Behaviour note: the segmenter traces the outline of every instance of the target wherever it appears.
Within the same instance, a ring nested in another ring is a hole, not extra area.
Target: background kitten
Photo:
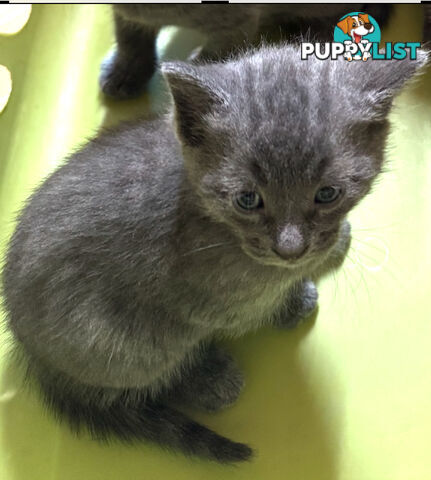
[[[214,338],[238,335],[267,323],[289,328],[314,308],[318,296],[311,280],[340,264],[350,242],[346,214],[369,190],[382,165],[388,113],[394,95],[426,60],[421,52],[417,61],[360,62],[301,60],[298,48],[284,46],[253,51],[231,62],[198,67],[183,63],[165,64],[163,69],[175,102],[176,137],[171,115],[154,121],[129,124],[94,139],[43,183],[23,210],[9,248],[4,273],[4,294],[9,326],[48,405],[77,430],[87,427],[97,439],[114,434],[123,440],[150,439],[162,445],[225,462],[244,460],[251,456],[251,448],[229,440],[196,423],[171,406],[180,401],[207,410],[216,410],[234,402],[243,386],[242,375],[232,358],[212,342]]]
[[[199,56],[200,59],[211,60],[228,56],[235,47],[244,47],[246,42],[256,41],[260,32],[272,36],[275,31],[285,31],[286,35],[297,35],[309,33],[327,41],[332,41],[334,28],[340,16],[352,11],[363,10],[375,17],[382,28],[389,15],[391,5],[337,4],[311,5],[292,4],[266,5],[168,5],[118,4],[113,6],[117,47],[115,52],[107,57],[102,64],[100,82],[102,90],[105,94],[118,98],[126,98],[135,96],[142,92],[147,82],[153,74],[157,63],[155,46],[157,33],[163,26],[174,25],[199,31],[207,37],[207,41]]]

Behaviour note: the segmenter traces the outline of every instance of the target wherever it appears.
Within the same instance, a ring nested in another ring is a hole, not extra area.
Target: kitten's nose
[[[282,258],[288,260],[298,259],[298,258],[302,257],[306,250],[306,246],[303,235],[298,227],[293,225],[285,226],[282,231],[278,235],[277,240],[273,248],[273,251]]]

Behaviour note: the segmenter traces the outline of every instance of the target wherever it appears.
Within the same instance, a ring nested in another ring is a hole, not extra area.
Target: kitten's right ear
[[[195,148],[204,142],[206,133],[205,116],[213,110],[216,105],[222,105],[225,101],[225,95],[213,82],[204,75],[203,68],[196,67],[186,63],[180,62],[170,62],[161,64],[161,70],[169,86],[174,100],[177,128],[180,140],[187,145]]]

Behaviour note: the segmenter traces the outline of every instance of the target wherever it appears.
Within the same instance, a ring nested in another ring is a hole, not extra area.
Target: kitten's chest
[[[277,278],[251,286],[244,286],[235,290],[232,285],[231,295],[225,299],[223,312],[218,320],[220,324],[221,329],[232,335],[241,335],[247,331],[256,329],[269,322],[274,315],[281,307],[287,299],[289,287],[292,283],[284,279]]]
[[[279,310],[287,298],[289,289],[294,279],[280,269],[272,268],[263,268],[247,261],[229,258],[208,260],[199,267],[200,275],[195,273],[184,277],[183,289],[188,289],[187,293],[183,298],[186,302],[181,302],[183,315],[192,323],[208,325],[213,329],[232,335],[240,335],[249,330],[255,329],[268,322],[271,317]]]

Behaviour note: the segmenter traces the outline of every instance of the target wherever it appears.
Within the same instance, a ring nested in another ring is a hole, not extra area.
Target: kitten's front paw
[[[119,55],[115,49],[108,54],[102,62],[100,71],[99,82],[101,89],[105,95],[118,99],[125,99],[137,97],[143,92],[148,81],[155,71],[155,62],[151,61],[148,63],[138,58],[128,59]]]
[[[286,306],[286,307],[274,323],[275,326],[282,328],[294,328],[304,319],[310,316],[311,313],[316,309],[318,300],[318,291],[316,286],[313,281],[307,280],[298,286],[295,286],[290,293]]]
[[[316,286],[313,281],[308,280],[303,283],[303,288],[301,298],[300,306],[296,314],[302,319],[307,317],[316,309],[318,300],[318,291]]]

